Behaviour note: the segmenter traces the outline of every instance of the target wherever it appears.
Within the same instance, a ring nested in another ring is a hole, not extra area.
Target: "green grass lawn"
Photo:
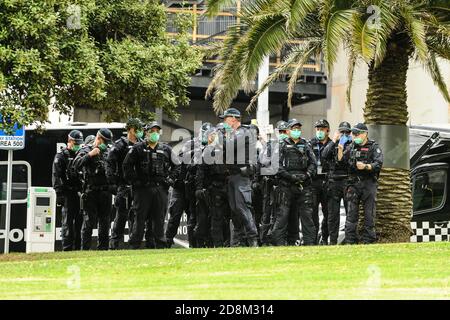
[[[0,299],[7,299],[162,299],[423,299],[450,299],[450,242],[421,244],[399,244],[360,246],[251,248],[142,250],[138,251],[81,252],[42,254],[13,254],[0,256]]]

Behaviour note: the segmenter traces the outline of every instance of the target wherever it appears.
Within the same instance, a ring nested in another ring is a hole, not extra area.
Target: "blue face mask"
[[[295,130],[291,130],[290,133],[291,138],[296,140],[300,138],[301,136],[301,130],[297,129],[293,129]]]

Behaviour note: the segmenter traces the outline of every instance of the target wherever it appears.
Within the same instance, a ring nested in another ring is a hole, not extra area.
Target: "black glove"
[[[168,177],[166,180],[167,185],[170,187],[174,187],[175,183],[175,182],[172,178]]]
[[[109,184],[108,191],[110,192],[114,195],[117,195],[117,185],[113,184],[111,184],[110,186]]]
[[[57,205],[62,206],[65,204],[65,199],[63,195],[61,194],[57,194],[56,203]]]
[[[307,180],[307,175],[302,173],[298,174],[293,174],[291,177],[293,182],[296,183],[302,183]]]
[[[252,185],[252,190],[257,191],[255,190],[259,190],[261,186],[260,185],[258,182],[253,182]]]

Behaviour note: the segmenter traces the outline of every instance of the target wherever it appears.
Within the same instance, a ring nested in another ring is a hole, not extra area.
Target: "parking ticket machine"
[[[26,253],[39,252],[54,252],[55,246],[56,199],[56,193],[53,188],[45,187],[29,187],[28,192],[26,244]]]

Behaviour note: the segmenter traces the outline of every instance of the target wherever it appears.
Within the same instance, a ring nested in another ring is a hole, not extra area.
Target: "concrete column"
[[[269,124],[270,117],[269,108],[269,90],[267,89],[259,96],[258,101],[256,117],[257,118],[258,126],[265,129]],[[269,76],[269,56],[266,56],[263,61],[258,73],[258,88],[261,88],[263,84]]]

